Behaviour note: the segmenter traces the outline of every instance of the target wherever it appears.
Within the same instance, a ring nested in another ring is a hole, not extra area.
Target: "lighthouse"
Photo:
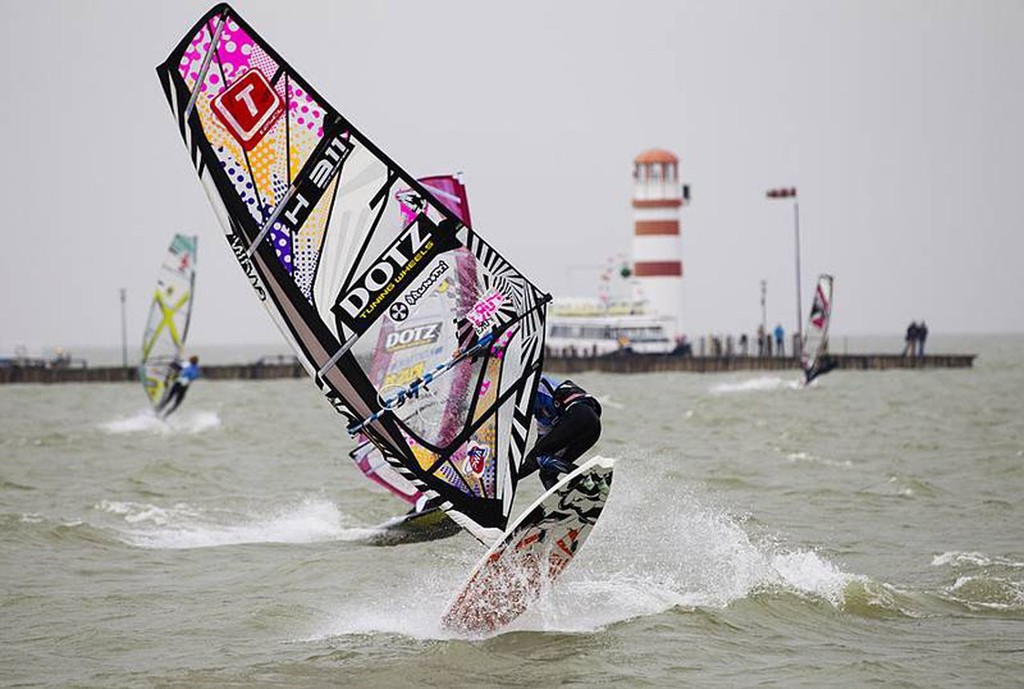
[[[668,150],[652,149],[642,153],[634,159],[634,193],[632,202],[634,218],[633,259],[634,265],[634,299],[646,301],[646,310],[663,318],[667,334],[674,336],[681,332],[681,307],[683,270],[680,233],[680,209],[689,202],[688,188],[679,185],[678,158]]]

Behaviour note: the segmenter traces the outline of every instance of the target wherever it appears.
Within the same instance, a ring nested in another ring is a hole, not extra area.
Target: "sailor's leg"
[[[601,422],[600,418],[593,408],[583,403],[578,403],[570,409],[565,419],[571,426],[570,439],[559,456],[571,464],[580,457],[596,443],[601,433]]]
[[[157,406],[155,411],[159,414],[162,413],[170,401],[172,396],[173,388],[173,384],[171,387],[165,390],[161,400]]]
[[[530,455],[539,467],[541,482],[548,489],[556,483],[560,474],[571,472],[575,467],[574,462],[600,438],[601,426],[600,418],[590,405],[578,403],[570,408],[565,416],[553,430],[539,442]]]
[[[170,394],[171,400],[169,400],[170,406],[163,414],[164,418],[165,418],[174,412],[181,403],[185,395],[187,388],[176,383],[172,389]]]

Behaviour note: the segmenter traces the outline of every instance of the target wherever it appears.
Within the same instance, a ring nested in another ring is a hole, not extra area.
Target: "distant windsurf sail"
[[[139,376],[151,404],[156,408],[163,398],[169,384],[176,376],[176,364],[181,359],[191,317],[195,278],[197,247],[198,237],[176,234],[170,245],[161,265],[144,332]]]
[[[818,279],[807,327],[805,331],[805,339],[801,363],[808,381],[832,368],[827,360],[828,346],[828,335],[833,303],[833,285],[834,279],[831,275],[821,274]]]
[[[438,288],[425,297],[413,315],[398,325],[388,318],[382,322],[369,370],[370,382],[386,397],[398,393],[426,373],[447,362],[451,355],[450,347],[444,345],[458,339],[452,314],[458,311],[457,300],[465,300],[467,309],[478,299],[475,259],[467,249],[457,250],[455,269]],[[446,425],[440,435],[447,438],[455,433],[454,420],[459,418],[458,405],[465,398],[470,367],[463,367],[422,394],[431,396],[431,405],[419,405],[415,411],[422,421]],[[360,433],[361,442],[350,454],[357,466],[367,477],[415,507],[421,507],[427,497],[387,463],[373,444]],[[459,176],[438,176],[420,179],[421,183],[467,226],[471,226],[466,189]],[[415,210],[401,201],[413,193],[408,188],[395,192],[404,225],[415,218]]]
[[[227,5],[217,5],[192,28],[157,71],[187,147],[242,270],[321,391],[353,432],[363,432],[398,472],[431,498],[437,496],[450,516],[487,544],[501,535],[509,519],[544,350],[545,295],[444,204],[438,194],[403,171],[312,88]],[[451,358],[420,375],[410,370],[408,385],[374,383],[371,364],[357,358],[352,350],[358,343],[367,348],[380,341],[382,329],[392,334],[429,321],[439,300],[447,304],[446,325],[432,345],[448,352]],[[444,103],[447,94],[429,89],[417,97]]]

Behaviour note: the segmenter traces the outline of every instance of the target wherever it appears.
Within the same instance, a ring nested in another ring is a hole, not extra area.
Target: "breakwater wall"
[[[39,383],[44,384],[61,383],[130,382],[139,380],[137,367],[98,367],[54,368],[12,365],[0,367],[0,384],[11,383]],[[258,363],[231,365],[217,365],[201,366],[202,376],[207,379],[218,380],[259,380],[306,377],[305,369],[297,362],[291,363]]]
[[[570,374],[591,371],[618,373],[639,373],[673,371],[702,373],[799,369],[799,360],[791,357],[716,357],[626,354],[603,357],[546,357],[544,369],[549,372]],[[921,357],[908,357],[892,354],[832,354],[840,369],[855,370],[921,369],[948,368],[972,368],[976,354],[938,354]]]
[[[677,371],[701,373],[796,369],[800,366],[795,358],[737,357],[685,357],[669,355],[650,355],[629,354],[604,357],[548,357],[545,361],[545,371],[567,374],[594,371],[617,373],[640,373],[666,371]],[[24,383],[45,384],[59,383],[124,382],[138,381],[138,369],[134,367],[52,367],[33,365],[0,365],[0,384]],[[885,354],[846,354],[834,356],[840,369],[859,370],[970,368],[977,354],[938,354],[917,358]],[[261,361],[247,364],[202,366],[202,377],[213,380],[261,380],[306,377],[305,369],[295,360],[269,362]]]

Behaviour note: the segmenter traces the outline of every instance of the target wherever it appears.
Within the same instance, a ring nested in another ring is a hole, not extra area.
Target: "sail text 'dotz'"
[[[439,225],[435,225],[421,215],[417,221],[411,224],[398,238],[354,284],[350,290],[339,298],[333,310],[343,325],[355,332],[362,333],[375,321],[378,316],[394,302],[407,286],[421,274],[435,257],[458,246],[452,222],[446,220]]]

